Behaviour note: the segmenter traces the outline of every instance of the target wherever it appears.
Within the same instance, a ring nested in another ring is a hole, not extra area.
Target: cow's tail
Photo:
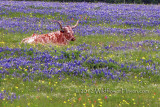
[[[22,40],[21,43],[26,43],[26,39],[28,38],[26,38]]]

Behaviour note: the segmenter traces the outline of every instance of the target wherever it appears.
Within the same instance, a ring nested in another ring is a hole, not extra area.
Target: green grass
[[[65,80],[60,81],[55,77],[51,78],[53,79],[48,79],[31,82],[23,82],[23,80],[19,78],[6,77],[8,78],[6,80],[2,80],[2,88],[11,93],[12,92],[16,92],[16,94],[20,96],[19,100],[17,99],[12,103],[8,101],[3,101],[2,104],[4,106],[38,106],[42,107],[47,105],[48,106],[52,106],[55,104],[61,103],[62,104],[58,106],[81,106],[86,103],[86,106],[91,106],[92,104],[95,106],[100,106],[98,105],[106,106],[104,105],[113,106],[155,106],[159,103],[158,99],[159,91],[158,83],[157,85],[153,83],[149,80],[144,78],[130,78],[128,81],[130,82],[124,81],[117,82],[115,81],[101,81],[93,78],[94,82],[94,83],[90,80],[86,79],[86,82],[84,83],[79,79],[76,77],[70,78],[70,77],[63,79]],[[107,95],[107,99],[105,98]],[[149,101],[147,100],[150,99]]]
[[[159,88],[160,90],[159,83],[159,76],[152,76],[152,74],[148,74],[142,78],[138,77],[139,78],[132,78],[140,72],[143,72],[143,69],[137,69],[137,71],[133,70],[127,72],[132,72],[133,77],[131,77],[127,80],[123,80],[119,82],[111,80],[107,81],[107,80],[102,81],[97,78],[91,80],[86,78],[84,83],[80,77],[74,77],[67,76],[61,81],[56,77],[49,79],[44,79],[39,78],[33,82],[23,82],[22,78],[6,77],[6,80],[1,80],[1,84],[0,91],[5,90],[11,93],[13,92],[20,96],[19,100],[17,99],[12,103],[6,99],[2,100],[0,104],[5,107],[16,106],[27,106],[36,107],[51,106],[60,104],[59,107],[70,106],[77,106],[75,107],[84,106],[101,106],[99,105],[106,106],[104,105],[113,106],[121,106],[125,107],[134,106],[149,106],[156,107],[159,103]],[[122,36],[119,38],[117,35],[115,38],[111,35],[105,36],[102,35],[82,37],[76,35],[77,41],[74,42],[65,47],[57,46],[54,47],[59,53],[65,49],[69,47],[75,46],[80,44],[87,43],[93,46],[97,46],[99,50],[94,50],[95,52],[90,56],[104,57],[107,59],[111,58],[119,62],[136,63],[137,58],[137,62],[143,57],[147,59],[151,59],[155,62],[160,63],[157,58],[153,58],[159,53],[152,51],[148,52],[139,50],[118,51],[114,51],[108,54],[107,53],[101,54],[99,52],[103,46],[99,43],[101,42],[105,44],[103,45],[108,45],[113,42],[115,42],[115,46],[118,45],[124,45],[120,43],[116,44],[115,40],[121,41],[127,39]],[[22,44],[18,45],[22,38],[23,39],[25,34],[8,34],[2,39],[4,43],[0,45],[3,47],[8,46],[14,48],[28,48],[32,47],[38,49],[42,51],[47,50],[49,51],[52,48],[48,46],[36,45],[31,45],[27,44],[27,45]],[[145,40],[153,39],[150,37],[141,37],[138,34],[139,39],[137,41]],[[66,61],[71,60],[69,55],[73,52],[78,53],[77,51],[70,51],[65,53],[68,58]],[[108,87],[109,92],[102,92],[96,93],[98,89],[107,90]],[[113,68],[118,69],[118,65],[109,65]],[[134,92],[138,90],[141,91],[147,91],[146,93]],[[122,93],[123,88],[127,90]],[[53,87],[53,91],[51,93],[51,87]],[[12,40],[8,38],[14,37]],[[33,53],[28,53],[29,56]],[[90,65],[92,70],[93,65]],[[154,37],[158,40],[157,36]],[[142,64],[147,66],[146,63]],[[13,70],[9,72],[15,72]],[[16,70],[15,70],[17,72],[21,72]],[[123,55],[126,54],[126,57]],[[97,82],[93,83],[92,81]],[[107,99],[104,98],[107,96]],[[84,55],[87,53],[83,53]],[[151,77],[149,80],[149,76]],[[151,48],[153,47],[148,47]]]
[[[143,26],[135,25],[123,24],[119,24],[121,25],[115,24],[105,23],[101,22],[103,23],[98,24],[98,26],[108,27],[113,28],[117,28],[121,29],[124,28],[122,29],[136,28],[144,29],[149,30],[153,30],[153,27],[151,26]],[[160,28],[160,26],[158,25],[154,27],[158,28],[156,29]]]
[[[2,78],[2,74],[0,74],[0,90],[2,93],[5,89],[10,96],[13,92],[14,93],[21,98],[20,99],[16,99],[12,102],[5,98],[0,101],[0,107],[24,107],[28,106],[33,107],[52,107],[55,105],[59,107],[80,107],[84,106],[89,107],[98,107],[100,106],[107,107],[105,106],[112,107],[158,107],[160,104],[160,96],[159,98],[160,91],[160,87],[159,83],[160,79],[160,75],[154,75],[150,72],[146,73],[142,78],[140,73],[147,70],[138,68],[129,70],[127,67],[121,68],[120,65],[112,63],[105,64],[101,63],[96,64],[88,63],[87,64],[87,60],[82,67],[89,67],[89,73],[93,69],[106,67],[107,65],[113,73],[115,70],[119,70],[126,71],[129,76],[119,81],[118,79],[112,80],[108,80],[102,76],[105,74],[100,74],[99,77],[96,76],[91,79],[88,77],[82,78],[81,75],[75,76],[64,74],[63,77],[59,75],[52,76],[52,78],[46,78],[45,76],[42,78],[41,74],[34,76],[36,76],[33,81],[23,81],[24,78],[20,77],[14,77],[10,75],[5,74],[5,79]],[[113,46],[111,47],[125,46],[123,42],[138,42],[146,40],[155,40],[160,41],[159,35],[153,34],[146,34],[146,37],[139,34],[131,37],[122,35],[95,35],[83,36],[75,35],[76,41],[70,43],[66,46],[59,46],[41,45],[19,44],[23,38],[31,36],[33,32],[26,34],[16,32],[16,33],[6,33],[7,31],[2,29],[0,32],[0,47],[19,48],[23,49],[27,48],[28,49],[31,47],[40,51],[52,51],[53,47],[58,53],[51,52],[50,54],[53,56],[61,55],[60,54],[62,50],[67,59],[63,60],[57,60],[60,62],[66,61],[64,62],[72,61],[71,55],[73,52],[76,56],[76,60],[80,59],[79,55],[82,54],[82,56],[88,55],[92,58],[95,57],[108,60],[111,58],[119,63],[141,65],[148,66],[155,62],[157,69],[160,62],[159,57],[160,51],[151,51],[155,46],[160,44],[155,44],[152,46],[147,46],[137,47],[133,44],[133,49],[124,50],[104,49],[104,46]],[[76,50],[64,51],[68,48],[74,47],[84,43],[86,43],[91,46],[80,52]],[[14,73],[14,72],[27,74],[26,68],[21,67],[20,69],[8,69],[9,73]],[[104,25],[117,28],[122,28],[127,29],[129,26],[108,25],[106,24]],[[9,16],[4,16],[12,18],[15,17],[20,17],[21,13],[14,14],[10,13]],[[0,52],[0,57],[6,55],[5,58],[8,58],[9,50],[4,52]],[[23,56],[24,53],[16,53],[11,57],[16,57]],[[34,52],[29,51],[24,54],[32,56]],[[41,14],[33,14],[31,15],[35,17],[41,17]],[[58,13],[55,13],[55,19],[60,17]],[[154,62],[146,63],[145,61],[149,60],[150,59]],[[43,17],[52,18],[52,16],[46,15]],[[32,14],[25,14],[23,13],[24,16],[30,15]],[[91,49],[93,53],[88,53]],[[0,70],[4,69],[0,65]],[[144,58],[144,62],[140,61]],[[151,27],[146,29],[152,29]],[[36,8],[34,7],[28,7],[31,8]]]

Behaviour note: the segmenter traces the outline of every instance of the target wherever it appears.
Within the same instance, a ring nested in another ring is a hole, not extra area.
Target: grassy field
[[[76,41],[72,42],[65,46],[59,46],[36,44],[19,44],[23,38],[31,36],[35,31],[31,30],[30,32],[26,33],[16,31],[11,33],[9,28],[1,28],[0,31],[0,107],[54,107],[52,106],[61,107],[107,107],[159,107],[160,105],[160,56],[160,38],[159,34],[153,32],[145,33],[139,33],[127,35],[122,33],[110,33],[81,36],[79,33],[75,33]],[[57,13],[53,15],[49,14],[42,15],[39,13],[16,13],[4,9],[10,6],[7,4],[1,12],[6,11],[10,14],[4,14],[0,17],[4,19],[10,18],[12,21],[16,18],[28,17],[31,18],[38,18],[42,17],[48,19],[54,19],[67,21],[70,15],[64,14],[61,20],[61,14]],[[91,25],[90,21],[100,20],[95,18],[87,19],[87,23],[82,23],[85,19],[86,16],[80,20],[79,26],[83,26],[87,25],[92,26],[96,26],[125,29],[133,27],[127,24],[121,25],[104,23],[102,22]],[[159,29],[159,25],[154,26],[149,26],[141,28],[149,30]],[[45,9],[45,7],[40,7],[28,6],[27,8]],[[40,28],[40,31],[36,31],[46,33],[51,31]],[[134,28],[140,28],[139,26]]]

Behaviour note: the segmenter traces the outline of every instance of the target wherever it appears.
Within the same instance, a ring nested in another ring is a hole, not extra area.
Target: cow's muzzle
[[[77,39],[73,38],[72,37],[71,41],[75,41]]]

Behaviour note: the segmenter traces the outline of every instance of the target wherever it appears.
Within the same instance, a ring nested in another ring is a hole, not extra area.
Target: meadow
[[[0,107],[71,107],[69,106],[76,107],[160,107],[160,25],[160,5],[121,4],[91,3],[77,3],[71,2],[67,3],[30,1],[1,1],[0,4]],[[68,45],[64,46],[53,45],[49,44],[45,45],[39,44],[26,44],[20,43],[22,39],[30,36],[34,33],[41,34],[50,32],[60,30],[59,26],[55,23],[50,22],[53,20],[57,20],[61,21],[63,25],[74,25],[79,18],[80,20],[79,25],[74,29],[76,41],[71,41]]]

